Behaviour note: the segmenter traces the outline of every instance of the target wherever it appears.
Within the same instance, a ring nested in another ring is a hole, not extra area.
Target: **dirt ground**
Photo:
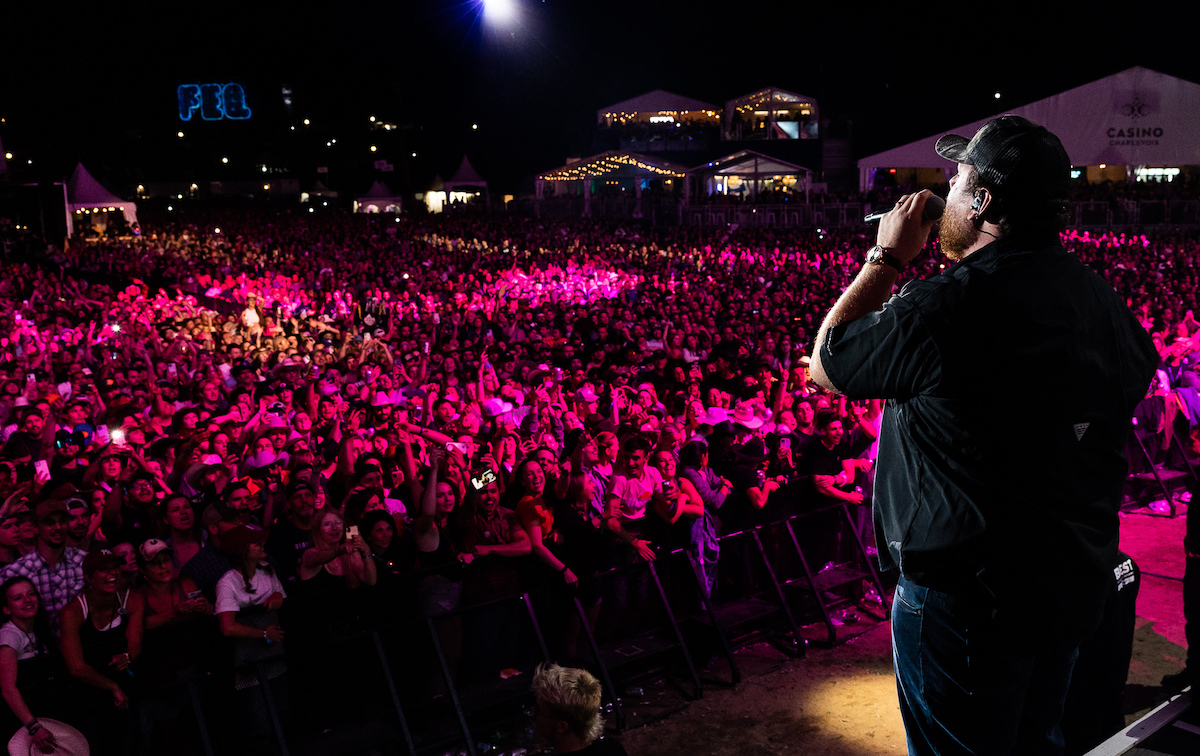
[[[804,659],[788,659],[764,642],[750,646],[737,653],[744,676],[738,687],[705,686],[703,698],[688,703],[684,709],[655,723],[626,731],[620,738],[632,756],[723,756],[737,754],[809,754],[813,756],[866,756],[872,754],[905,754],[906,746],[892,672],[889,625],[884,621],[830,650],[811,645]],[[1173,520],[1139,513],[1122,515],[1121,548],[1133,557],[1143,573],[1137,604],[1138,614],[1133,653],[1124,702],[1128,723],[1139,717],[1167,696],[1158,685],[1163,675],[1181,670],[1186,655],[1183,631],[1182,598],[1184,508]],[[728,677],[728,666],[720,661],[707,672]]]

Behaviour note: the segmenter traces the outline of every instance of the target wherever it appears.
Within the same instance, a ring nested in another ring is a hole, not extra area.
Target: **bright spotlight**
[[[515,7],[513,0],[484,0],[484,13],[490,19],[497,22],[509,20],[514,15]]]

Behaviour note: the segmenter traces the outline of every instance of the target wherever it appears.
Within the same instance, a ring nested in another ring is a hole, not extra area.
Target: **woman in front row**
[[[85,584],[83,593],[64,607],[61,616],[61,638],[62,654],[68,670],[79,681],[77,706],[81,730],[87,738],[93,753],[129,753],[132,740],[132,720],[129,713],[128,689],[136,679],[131,667],[141,653],[144,622],[143,599],[137,591],[118,588],[124,558],[108,552],[94,552],[85,557],[82,565]]]
[[[0,690],[9,711],[0,717],[0,733],[9,734],[24,726],[34,744],[42,753],[51,753],[55,745],[54,735],[38,721],[37,715],[59,717],[55,703],[62,698],[55,686],[62,683],[61,664],[47,618],[34,585],[29,578],[19,576],[8,579],[0,588],[4,612],[10,620],[0,628]]]
[[[242,717],[244,753],[271,752],[268,746],[272,723],[262,692],[258,690],[260,665],[263,678],[267,680],[277,713],[283,719],[288,708],[287,671],[283,650],[284,633],[277,614],[286,597],[282,584],[272,568],[267,564],[264,546],[267,532],[243,525],[231,529],[221,536],[221,547],[233,566],[217,583],[215,610],[221,634],[234,640],[234,664],[236,707]]]

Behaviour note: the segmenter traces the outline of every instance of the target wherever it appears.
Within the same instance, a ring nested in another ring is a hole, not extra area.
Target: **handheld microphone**
[[[945,206],[945,201],[940,197],[933,195],[928,197],[924,205],[923,216],[925,220],[932,221],[938,220],[942,216]],[[874,213],[864,216],[864,223],[873,223],[878,221],[892,209]]]

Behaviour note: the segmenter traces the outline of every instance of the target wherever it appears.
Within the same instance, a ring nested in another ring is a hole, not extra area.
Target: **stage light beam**
[[[484,8],[484,15],[490,20],[494,22],[504,22],[512,19],[515,13],[515,5],[513,0],[484,0],[483,4]]]

